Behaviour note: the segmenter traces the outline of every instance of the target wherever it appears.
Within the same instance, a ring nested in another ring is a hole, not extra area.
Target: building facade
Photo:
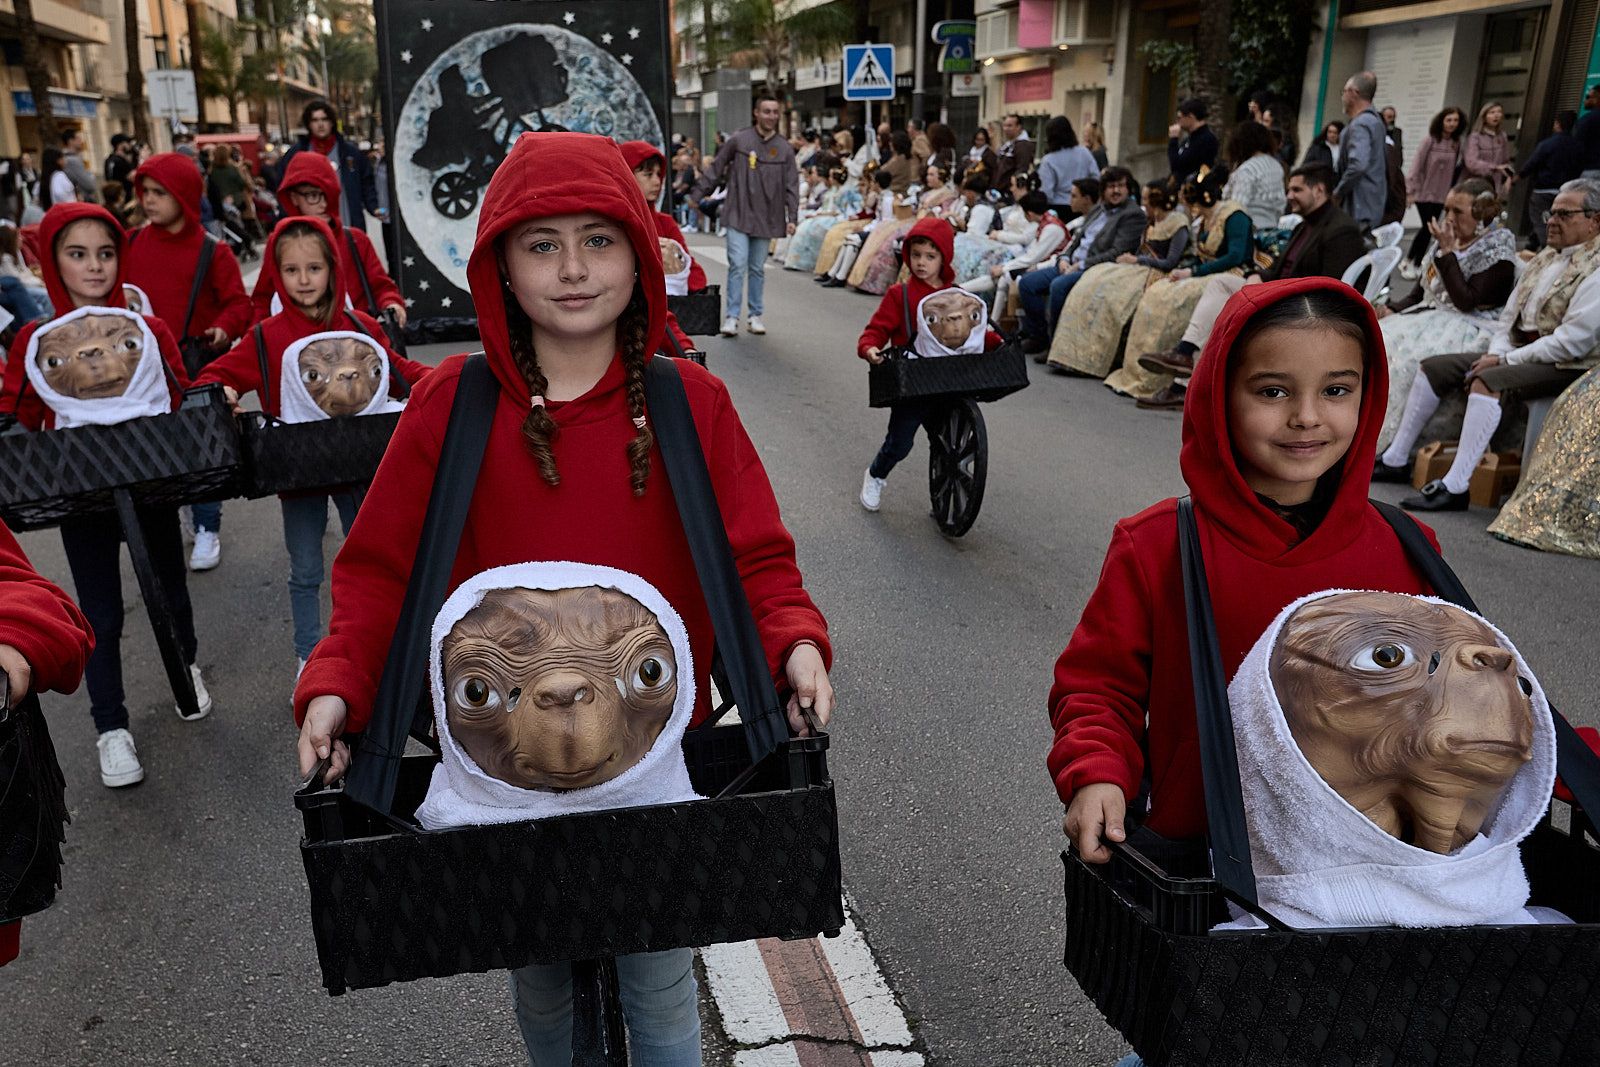
[[[108,146],[109,134],[105,91],[107,75],[100,58],[100,49],[112,40],[111,26],[104,13],[102,0],[33,0],[33,14],[49,77],[50,106],[60,127],[83,129],[93,152],[96,146]],[[0,156],[14,157],[24,150],[34,151],[36,164],[40,147],[36,108],[23,67],[17,17],[11,0],[0,0],[0,50],[5,62],[6,91],[0,95]]]

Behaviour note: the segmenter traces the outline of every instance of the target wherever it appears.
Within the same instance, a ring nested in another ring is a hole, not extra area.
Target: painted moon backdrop
[[[493,172],[518,136],[527,131],[564,130],[664,144],[668,77],[664,42],[666,5],[614,0],[586,0],[581,5],[545,0],[382,0],[377,4],[394,213],[397,223],[399,283],[413,317],[472,316],[466,272],[483,196]]]

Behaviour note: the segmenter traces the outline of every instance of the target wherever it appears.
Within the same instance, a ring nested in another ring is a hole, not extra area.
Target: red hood
[[[136,169],[133,178],[136,195],[142,192],[142,182],[147,176],[163,187],[178,200],[189,226],[198,226],[200,222],[203,180],[194,160],[175,152],[153,155]]]
[[[127,258],[126,234],[113,215],[103,207],[91,203],[69,202],[52,206],[45,214],[39,225],[40,270],[52,305],[58,315],[65,314],[76,306],[61,280],[56,264],[55,248],[58,237],[66,227],[77,221],[90,218],[105,221],[115,236],[118,254],[118,282],[102,302],[103,306],[124,307],[122,288]]]
[[[943,285],[947,287],[955,283],[955,275],[953,263],[954,231],[949,223],[939,218],[929,217],[917,221],[906,234],[902,242],[901,260],[909,269],[909,262],[905,256],[913,238],[925,238],[931,240],[940,252],[942,259],[941,274]]]
[[[345,289],[342,274],[342,258],[333,232],[326,219],[303,216],[281,219],[267,240],[261,263],[261,277],[269,279],[274,293],[280,298],[283,310],[280,314],[287,315],[313,331],[328,330],[330,326],[313,322],[291,301],[283,289],[276,258],[276,245],[282,232],[291,224],[308,224],[315,227],[327,242],[331,255],[330,284],[335,295],[335,317],[343,310]]]
[[[1372,462],[1387,403],[1388,372],[1385,348],[1372,307],[1354,289],[1333,278],[1309,277],[1248,286],[1230,299],[1218,318],[1191,381],[1184,410],[1180,464],[1184,479],[1200,511],[1247,554],[1257,559],[1292,564],[1319,557],[1343,547],[1362,530],[1367,518]],[[1228,429],[1226,374],[1234,342],[1251,316],[1261,309],[1293,295],[1322,290],[1335,293],[1362,309],[1368,339],[1359,426],[1343,464],[1340,482],[1328,515],[1310,536],[1301,541],[1291,525],[1260,502],[1238,468]]]
[[[665,176],[667,164],[666,157],[662,150],[646,141],[636,140],[619,143],[619,148],[630,170],[636,170],[646,161],[652,158],[656,159],[661,165],[663,176]]]
[[[340,227],[342,187],[339,176],[326,156],[312,151],[301,151],[292,156],[285,169],[278,188],[286,195],[280,197],[280,205],[285,217],[298,217],[302,214],[286,194],[296,186],[309,184],[321,189],[326,196],[327,220],[337,236]]]
[[[639,282],[650,312],[645,352],[654,354],[662,344],[666,312],[666,294],[653,211],[642,197],[630,168],[614,141],[595,134],[563,133],[523,133],[495,172],[483,199],[474,248],[468,261],[468,279],[479,321],[481,343],[503,387],[513,396],[527,397],[527,386],[514,363],[508,344],[501,281],[495,247],[497,239],[508,229],[532,219],[593,211],[621,223],[637,256]]]

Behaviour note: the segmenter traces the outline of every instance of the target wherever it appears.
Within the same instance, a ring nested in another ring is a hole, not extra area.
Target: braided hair
[[[626,446],[630,469],[630,482],[634,496],[643,496],[650,472],[650,453],[654,443],[653,433],[645,419],[644,374],[649,315],[643,293],[636,284],[632,298],[617,322],[625,380],[625,390],[630,416],[635,421],[636,433]],[[513,361],[532,395],[543,398],[548,386],[533,345],[532,322],[506,284],[503,294],[509,346]],[[535,404],[523,421],[522,430],[526,445],[537,463],[541,478],[550,486],[560,485],[560,476],[551,446],[560,428],[544,406]]]

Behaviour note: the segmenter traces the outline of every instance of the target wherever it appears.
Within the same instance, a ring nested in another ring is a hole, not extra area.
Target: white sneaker
[[[879,511],[882,493],[887,481],[870,475],[870,469],[864,475],[860,496],[860,504],[871,513]]]
[[[747,328],[750,333],[756,335],[764,335],[767,331],[760,316],[752,316],[748,321]]]
[[[737,316],[727,316],[723,321],[720,331],[720,335],[724,337],[732,337],[736,336],[738,329],[738,320]]]
[[[181,708],[175,705],[175,711],[181,720],[190,721],[197,721],[209,715],[213,709],[213,701],[206,687],[199,667],[191,665],[189,671],[197,702],[197,713],[192,716],[186,716]]]
[[[98,736],[97,745],[102,783],[109,788],[119,788],[135,784],[144,780],[145,772],[139,760],[134,742],[129,730],[124,728],[112,730]]]
[[[215,568],[220,560],[220,540],[217,532],[196,528],[194,544],[189,561],[189,568],[193,571],[203,571]]]

